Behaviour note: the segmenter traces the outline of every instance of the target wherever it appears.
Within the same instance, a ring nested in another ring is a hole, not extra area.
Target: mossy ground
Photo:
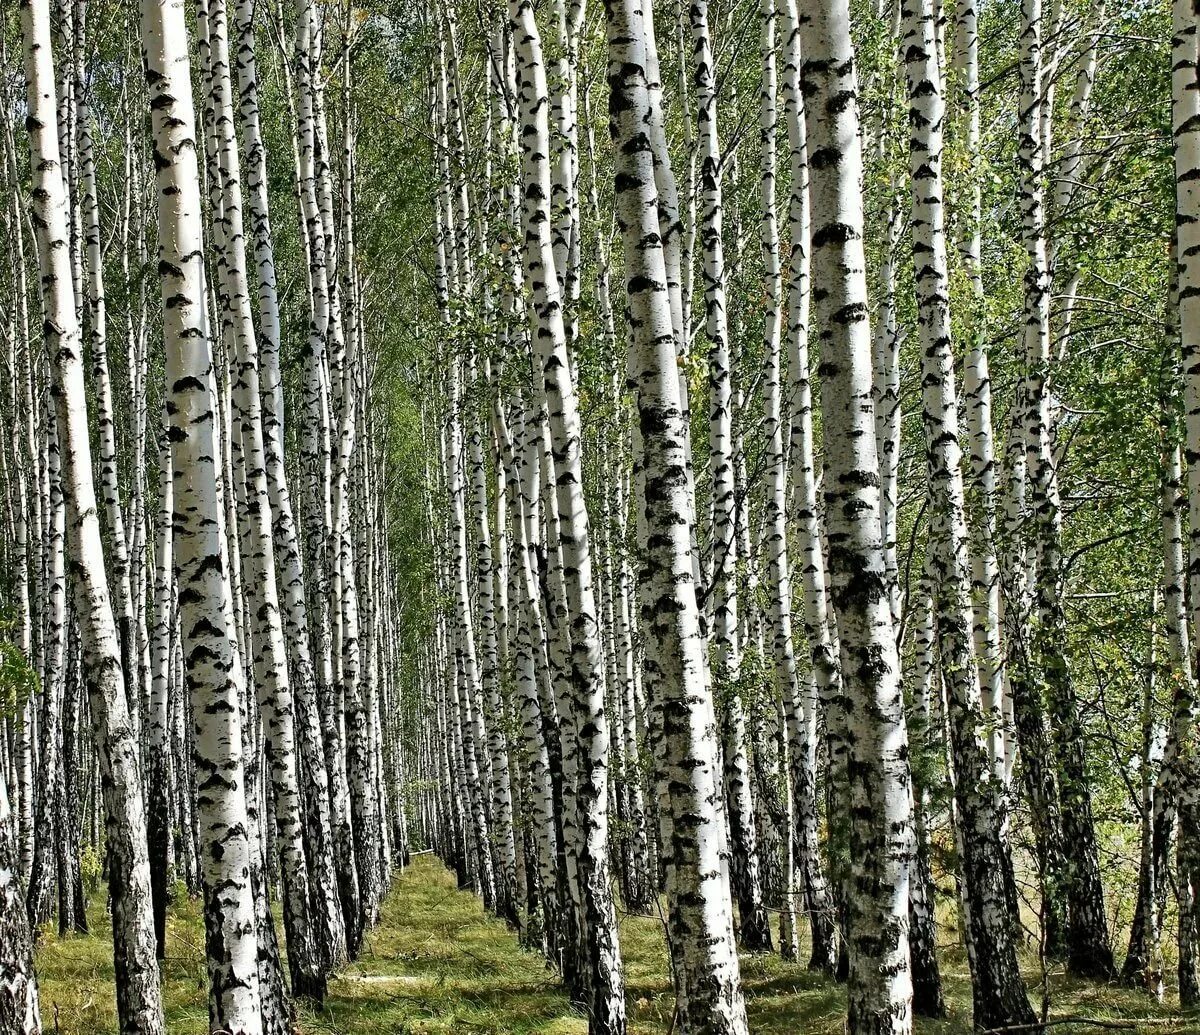
[[[539,956],[521,950],[513,933],[483,911],[475,896],[457,890],[452,876],[431,856],[423,855],[398,877],[384,907],[381,925],[368,935],[363,957],[333,981],[323,1009],[301,1008],[298,1026],[307,1035],[465,1035],[471,1033],[582,1035],[587,1027]],[[92,934],[61,939],[47,931],[42,936],[37,958],[44,1030],[67,1035],[116,1031],[110,930],[101,898],[90,911]],[[843,1030],[844,996],[842,988],[776,956],[753,956],[741,961],[754,1035],[835,1035]],[[207,1022],[202,923],[198,902],[181,897],[173,905],[169,923],[165,984],[168,1028],[171,1035],[206,1035]],[[625,916],[621,928],[632,1035],[661,1035],[671,1027],[672,1003],[660,920]],[[1200,1022],[1173,1020],[1174,1001],[1158,1006],[1136,990],[1072,982],[1055,972],[1050,978],[1052,1016],[1084,1015],[1109,1021],[1135,1022],[1135,1029],[1163,1035],[1200,1035]],[[970,993],[964,957],[948,946],[941,956],[951,1013],[947,1021],[916,1024],[923,1035],[966,1035],[970,1030]],[[1058,1028],[1068,1035],[1099,1035],[1107,1029],[1082,1024]]]

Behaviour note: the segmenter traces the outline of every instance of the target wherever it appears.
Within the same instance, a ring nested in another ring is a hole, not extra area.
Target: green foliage
[[[20,715],[27,700],[39,692],[39,679],[30,662],[11,639],[17,621],[0,614],[0,711],[5,717],[12,718]]]
[[[91,845],[85,845],[81,851],[80,860],[80,872],[86,896],[90,898],[101,893],[104,881],[103,862],[100,852]]]

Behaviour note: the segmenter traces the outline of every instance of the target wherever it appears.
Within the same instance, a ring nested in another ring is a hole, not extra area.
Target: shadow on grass
[[[515,932],[484,912],[477,898],[455,886],[454,877],[431,856],[420,856],[395,882],[383,908],[380,925],[367,934],[362,957],[330,982],[330,994],[322,1009],[299,1008],[299,1030],[308,1035],[586,1035],[586,1017],[570,1003],[554,972],[539,955],[520,949]],[[116,1030],[111,933],[102,895],[88,909],[92,934],[59,939],[51,930],[42,931],[37,956],[44,1029],[64,1035],[87,1035]],[[742,971],[751,1031],[758,1035],[840,1035],[844,1028],[845,989],[800,963],[786,963],[774,954],[742,956]],[[670,1029],[674,1008],[662,922],[655,916],[622,916],[620,934],[625,970],[630,1035],[662,1035]],[[168,958],[164,965],[164,999],[170,1035],[206,1035],[208,1026],[201,903],[181,895],[173,902],[168,922]],[[1050,974],[1055,1016],[1084,1015],[1104,1020],[1145,1021],[1151,1035],[1200,1035],[1200,1024],[1168,1021],[1174,1004],[1159,1007],[1139,991],[1070,980],[1059,971]],[[958,945],[946,944],[941,955],[950,1018],[936,1023],[917,1018],[917,1035],[966,1035],[970,1030],[970,990],[966,962]],[[1075,1024],[1059,1029],[1070,1035],[1098,1035],[1102,1028]],[[1037,981],[1036,960],[1025,959],[1027,978]],[[1031,986],[1031,998],[1038,1006],[1040,990]]]

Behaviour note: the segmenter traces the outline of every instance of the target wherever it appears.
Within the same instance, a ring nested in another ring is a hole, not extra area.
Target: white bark
[[[43,0],[22,3],[28,97],[27,127],[30,137],[43,295],[44,329],[53,382],[63,476],[69,491],[69,545],[77,615],[100,769],[103,779],[111,877],[114,953],[119,1017],[124,1031],[158,1034],[164,1028],[155,949],[143,802],[137,763],[137,745],[125,696],[118,634],[106,580],[91,461],[80,334],[70,265],[67,200],[64,194],[54,104],[54,74],[51,54],[49,4]]]
[[[988,729],[973,646],[966,516],[950,318],[949,272],[943,203],[942,155],[945,108],[941,72],[937,62],[935,16],[931,0],[903,0],[903,41],[909,102],[913,257],[918,309],[923,416],[931,502],[929,559],[939,654],[946,691],[958,819],[963,895],[967,906],[975,1017],[988,1028],[1035,1023],[1019,970],[1008,891],[1012,863],[1002,836],[1003,796],[987,746]]]
[[[826,452],[824,484],[832,602],[837,612],[843,691],[847,702],[849,845],[850,853],[848,1026],[851,1033],[911,1032],[911,984],[907,938],[907,893],[911,848],[911,800],[908,786],[907,743],[896,645],[887,593],[871,398],[871,349],[863,250],[862,166],[854,59],[847,0],[821,0],[800,27],[812,208],[813,294],[821,344],[824,430]]]
[[[634,0],[610,0],[606,3],[611,125],[617,156],[616,211],[624,245],[632,340],[630,367],[643,443],[644,485],[640,487],[639,510],[646,529],[641,586],[646,653],[644,675],[655,734],[659,787],[669,781],[672,793],[660,802],[660,835],[667,880],[668,926],[681,1028],[690,1033],[742,1033],[748,1030],[733,939],[732,906],[721,863],[721,822],[713,705],[704,665],[703,642],[690,549],[694,504],[686,471],[687,435],[676,358],[672,300],[660,223],[655,161],[646,139],[659,103],[651,43],[653,31]],[[658,176],[671,175],[659,164]]]
[[[581,832],[578,863],[585,921],[583,933],[592,1032],[625,1032],[625,1003],[615,910],[608,878],[608,722],[604,707],[603,670],[592,570],[589,523],[583,492],[578,401],[571,371],[553,250],[545,214],[550,191],[549,132],[545,107],[538,101],[546,95],[545,71],[539,35],[529,0],[511,0],[510,9],[520,84],[518,95],[522,156],[524,273],[534,301],[531,308],[536,383],[545,400],[548,416],[571,636],[571,683],[579,745],[580,771],[576,791]]]
[[[145,0],[142,13],[143,50],[152,115],[159,225],[159,268],[164,306],[164,334],[176,510],[175,542],[183,664],[191,690],[198,819],[205,893],[211,1028],[257,1035],[263,1030],[257,965],[258,943],[250,878],[252,844],[248,835],[240,704],[245,682],[236,641],[223,512],[217,493],[221,452],[216,407],[217,386],[207,325],[198,160],[183,6]]]

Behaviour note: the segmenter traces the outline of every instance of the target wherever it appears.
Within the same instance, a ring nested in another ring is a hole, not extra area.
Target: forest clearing
[[[1200,1033],[1200,0],[4,0],[0,24],[0,1035],[525,1032],[633,1035]]]

